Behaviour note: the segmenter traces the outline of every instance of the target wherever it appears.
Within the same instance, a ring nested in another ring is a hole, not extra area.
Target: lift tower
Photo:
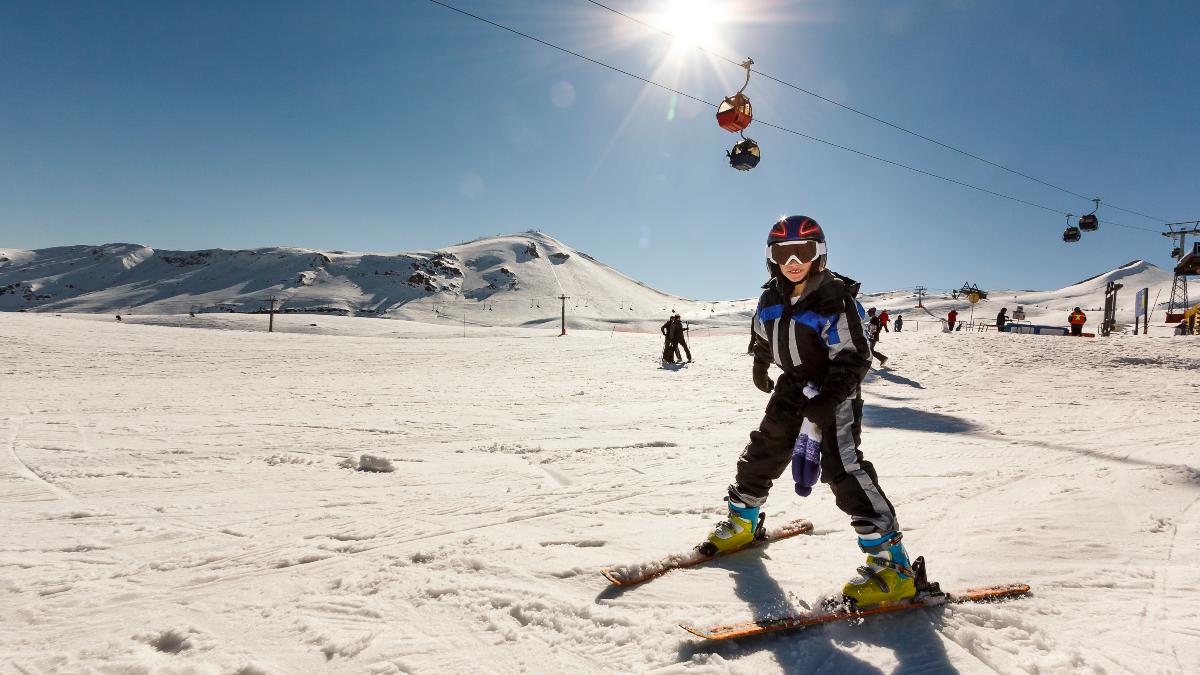
[[[1171,252],[1172,258],[1176,260],[1172,289],[1166,319],[1167,324],[1181,321],[1184,313],[1188,308],[1187,277],[1200,275],[1200,243],[1195,243],[1191,252],[1187,248],[1187,236],[1200,236],[1200,220],[1165,224],[1169,231],[1161,233],[1165,237],[1171,238],[1176,245]]]

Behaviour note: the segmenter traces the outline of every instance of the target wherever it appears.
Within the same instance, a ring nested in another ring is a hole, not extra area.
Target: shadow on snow
[[[837,673],[883,673],[881,669],[858,658],[844,649],[842,645],[871,644],[890,650],[897,662],[894,672],[950,673],[956,671],[949,661],[941,639],[936,630],[943,613],[940,608],[907,612],[905,617],[878,617],[867,619],[857,626],[848,621],[796,631],[791,631],[732,641],[704,641],[698,638],[684,642],[679,649],[679,662],[689,662],[696,654],[718,654],[731,661],[762,651],[770,652],[784,673],[832,672]],[[762,556],[739,558],[735,567],[735,593],[749,606],[753,619],[763,619],[804,610],[793,605],[784,590],[767,572]]]
[[[979,425],[962,418],[905,407],[889,407],[864,404],[863,422],[871,427],[887,427],[915,431],[939,433],[966,433],[980,430]]]
[[[879,369],[870,371],[868,378],[873,374],[877,378],[896,384],[904,385],[918,389],[924,389],[922,384],[914,380],[900,375],[888,370]]]

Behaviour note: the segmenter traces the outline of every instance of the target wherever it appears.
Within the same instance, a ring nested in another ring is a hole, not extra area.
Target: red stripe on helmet
[[[817,223],[809,218],[805,218],[800,225],[798,236],[804,236],[821,232],[820,227]]]
[[[786,220],[779,220],[769,234],[769,238],[787,238],[786,224]]]

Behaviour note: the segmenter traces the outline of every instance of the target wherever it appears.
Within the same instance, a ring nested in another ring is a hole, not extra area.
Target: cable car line
[[[578,53],[487,19],[437,0],[428,0],[432,3],[443,7],[509,32],[590,62],[636,79],[692,100],[711,106],[716,107],[715,104],[635,74]]]
[[[759,119],[759,123],[782,131],[900,168],[1026,205],[1053,213],[1071,216],[1068,212],[1036,203],[927,171],[899,162],[884,158]],[[438,0],[428,0],[432,3],[549,47],[638,80],[702,104],[715,108],[719,105],[600,61],[463,10]],[[1158,230],[1107,221],[1111,225],[1150,232],[1158,234]]]
[[[1088,201],[1093,199],[1081,194],[1011,168],[878,117],[753,68],[752,72],[764,78],[793,89],[902,132],[906,133],[944,148],[1040,184]],[[595,0],[586,0],[587,2],[672,38],[679,39],[676,35]],[[734,65],[741,67],[741,63],[724,55],[712,51],[699,44],[693,44],[696,48],[705,53]],[[1107,207],[1147,218],[1159,222],[1165,222],[1164,219],[1129,209],[1106,203]]]
[[[1028,201],[937,174],[855,149],[761,120],[756,120],[761,124],[814,141],[847,151],[904,169],[993,195],[1045,210],[1052,213],[1061,214],[1061,210]]]

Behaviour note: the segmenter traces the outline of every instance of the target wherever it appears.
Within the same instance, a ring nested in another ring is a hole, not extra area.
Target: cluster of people
[[[1070,335],[1075,336],[1081,336],[1083,328],[1087,320],[1086,314],[1077,305],[1067,318],[1070,325]],[[996,316],[995,325],[997,331],[1003,332],[1009,323],[1009,318],[1007,312],[1007,307],[1002,307]],[[956,331],[957,310],[951,309],[947,315],[947,331]],[[1019,305],[1013,316],[1014,319],[1023,319],[1025,314]],[[957,324],[957,328],[961,330],[961,324]]]
[[[889,327],[890,318],[888,310],[884,309],[878,313],[880,327],[883,332],[893,332]],[[903,325],[903,317],[898,314],[893,324],[895,332],[901,332]]]
[[[679,364],[683,362],[680,352],[681,346],[689,364],[693,361],[684,333],[689,329],[682,323],[681,315],[674,314],[662,325],[661,330],[665,340],[662,358],[663,363]]]

